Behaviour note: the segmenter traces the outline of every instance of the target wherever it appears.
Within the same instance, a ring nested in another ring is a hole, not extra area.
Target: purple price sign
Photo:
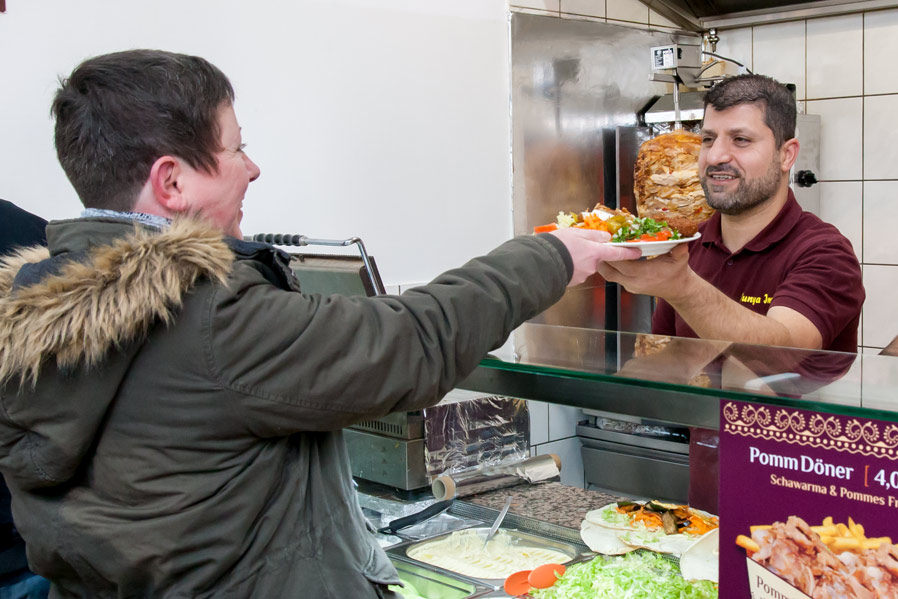
[[[898,505],[898,424],[789,408],[723,400],[721,404],[720,459],[720,596],[735,599],[797,599],[812,596],[869,598],[898,597],[898,546]]]

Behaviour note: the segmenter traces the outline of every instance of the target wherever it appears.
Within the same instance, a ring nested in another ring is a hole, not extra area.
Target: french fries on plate
[[[876,549],[883,543],[892,544],[891,537],[866,537],[864,527],[856,523],[849,517],[847,524],[841,523],[834,523],[832,517],[826,517],[820,526],[810,526],[813,532],[820,536],[821,541],[835,553],[839,553],[847,551],[858,553],[871,549]],[[759,545],[750,537],[743,535],[739,535],[736,540],[736,544],[746,550],[750,555],[760,550]],[[770,529],[772,525],[757,525],[749,527],[751,532]]]

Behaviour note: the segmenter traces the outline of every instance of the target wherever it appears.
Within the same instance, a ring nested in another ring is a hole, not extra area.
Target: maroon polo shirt
[[[798,312],[810,320],[822,334],[823,350],[857,352],[857,334],[861,310],[865,297],[860,266],[850,243],[836,228],[810,213],[803,211],[790,190],[787,201],[773,221],[739,251],[731,254],[722,241],[720,213],[716,213],[700,227],[701,239],[690,244],[689,266],[700,276],[735,301],[760,314],[765,314],[773,306],[785,306]],[[657,334],[696,337],[695,333],[667,302],[659,299],[653,318],[652,331]]]

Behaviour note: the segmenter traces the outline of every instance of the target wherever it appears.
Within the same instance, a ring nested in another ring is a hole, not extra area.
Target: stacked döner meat
[[[814,599],[877,599],[881,598],[898,599],[898,547],[889,543],[883,543],[876,549],[868,549],[858,553],[845,551],[837,555],[827,546],[805,521],[796,516],[790,516],[786,523],[777,522],[765,530],[757,530],[752,533],[752,538],[761,548],[750,557]]]
[[[643,143],[638,154],[634,175],[634,192],[639,216],[665,221],[685,237],[694,236],[699,224],[711,216],[713,210],[707,203],[700,182],[698,167],[701,139],[699,135],[679,129],[672,132],[659,135]]]

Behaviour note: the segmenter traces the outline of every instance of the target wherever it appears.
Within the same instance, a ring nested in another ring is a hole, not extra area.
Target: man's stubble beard
[[[701,177],[700,182],[705,194],[708,205],[724,215],[736,215],[741,214],[765,202],[774,196],[780,185],[782,174],[779,167],[779,158],[777,154],[771,162],[767,172],[760,178],[749,180],[740,177],[737,189],[729,193],[716,193],[709,191],[709,182],[711,178],[707,174],[708,170],[721,170],[736,173],[735,169],[709,166]]]

